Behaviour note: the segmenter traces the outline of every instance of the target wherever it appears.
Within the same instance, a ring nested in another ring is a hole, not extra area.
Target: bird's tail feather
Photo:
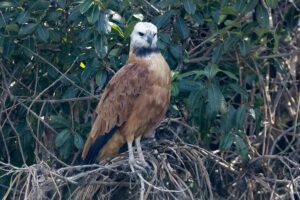
[[[110,130],[111,131],[99,137],[92,143],[90,143],[89,147],[86,147],[83,151],[84,152],[83,155],[84,155],[81,164],[91,164],[96,162],[96,159],[100,151],[108,142],[114,135],[120,127],[116,126]],[[88,150],[86,153],[85,150],[87,148]]]

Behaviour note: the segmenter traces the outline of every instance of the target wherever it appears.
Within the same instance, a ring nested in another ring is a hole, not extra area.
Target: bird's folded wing
[[[145,66],[134,63],[130,63],[122,67],[112,78],[107,85],[103,93],[99,103],[96,109],[97,116],[90,132],[82,154],[84,158],[89,150],[89,148],[92,144],[98,137],[110,132],[113,128],[117,126],[121,126],[127,119],[129,115],[132,110],[134,104],[139,95],[144,91],[147,85],[149,78],[149,71]]]

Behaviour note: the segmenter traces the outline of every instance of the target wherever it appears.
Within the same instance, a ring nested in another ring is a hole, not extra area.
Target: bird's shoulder
[[[120,112],[122,106],[131,106],[128,104],[131,104],[137,96],[141,94],[145,89],[145,87],[149,86],[150,72],[148,68],[142,63],[137,63],[129,63],[123,66],[110,80],[105,88],[97,108],[97,113],[101,112],[106,108],[118,107]]]
[[[147,66],[145,66],[145,63],[132,62],[125,65],[112,77],[107,86],[108,90],[109,88],[115,85],[122,85],[130,81],[138,81],[136,82],[146,81],[149,75],[149,70]]]

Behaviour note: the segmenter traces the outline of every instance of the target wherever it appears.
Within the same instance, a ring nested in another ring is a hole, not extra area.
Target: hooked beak
[[[147,41],[150,46],[151,46],[153,39],[154,38],[150,35],[147,36]]]

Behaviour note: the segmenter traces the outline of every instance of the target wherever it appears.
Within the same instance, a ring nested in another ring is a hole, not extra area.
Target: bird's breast
[[[170,87],[171,83],[171,76],[170,69],[167,63],[160,53],[158,54],[154,54],[148,58],[148,67],[151,74],[152,80],[155,82],[152,84],[158,85],[164,87]]]
[[[138,67],[146,68],[148,72],[148,81],[147,83],[148,87],[156,86],[164,88],[168,90],[168,92],[171,88],[171,74],[170,69],[167,63],[163,57],[160,52],[155,52],[146,56],[140,57],[132,53],[129,56],[128,63],[136,63]]]

